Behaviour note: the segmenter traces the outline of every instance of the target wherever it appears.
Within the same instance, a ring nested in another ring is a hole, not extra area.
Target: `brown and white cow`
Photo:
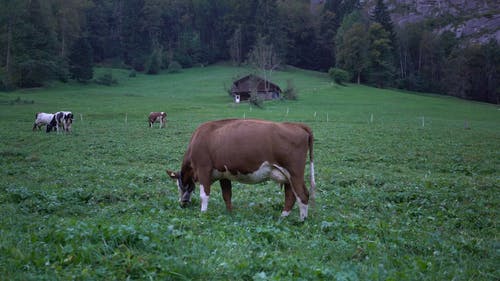
[[[184,157],[180,172],[167,171],[168,175],[177,181],[181,205],[184,206],[191,201],[191,196],[195,188],[195,182],[200,182],[201,212],[207,211],[212,182],[220,181],[223,197],[227,210],[232,211],[231,195],[232,197],[231,181],[237,181],[250,184],[266,181],[270,179],[284,185],[285,199],[284,209],[281,216],[288,216],[295,202],[298,201],[300,213],[300,220],[307,218],[309,198],[313,198],[315,189],[313,154],[313,136],[312,131],[308,126],[298,123],[279,123],[261,120],[243,119],[228,119],[204,123],[197,128],[193,134]],[[308,151],[309,153],[311,190],[307,190],[304,179],[304,173]]]
[[[157,122],[161,123],[160,124],[160,128],[164,128],[167,120],[166,118],[167,116],[165,112],[151,112],[148,117],[149,127],[153,127],[153,124]]]

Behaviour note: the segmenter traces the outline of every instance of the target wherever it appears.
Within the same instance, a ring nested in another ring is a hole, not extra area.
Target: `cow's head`
[[[195,189],[195,182],[191,174],[189,173],[178,172],[168,171],[169,170],[166,171],[169,176],[170,177],[176,181],[178,187],[179,195],[179,201],[182,207],[188,206],[186,205],[191,202],[191,196]]]

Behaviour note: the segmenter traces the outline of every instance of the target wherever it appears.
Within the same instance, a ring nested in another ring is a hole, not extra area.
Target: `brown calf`
[[[167,114],[164,112],[151,112],[148,117],[149,127],[153,127],[153,124],[158,122],[159,124],[160,122],[160,128],[164,128],[166,124],[167,118],[166,120]]]

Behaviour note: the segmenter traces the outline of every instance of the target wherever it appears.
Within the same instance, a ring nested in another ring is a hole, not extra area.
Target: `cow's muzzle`
[[[180,206],[183,208],[187,206],[191,203],[191,198],[192,192],[186,191],[188,192],[183,192],[180,198],[179,203],[180,201]]]

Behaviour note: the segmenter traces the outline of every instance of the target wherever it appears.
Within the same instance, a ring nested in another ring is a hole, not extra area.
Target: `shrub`
[[[330,68],[328,72],[329,75],[337,84],[342,85],[349,80],[349,73],[346,71],[342,69],[338,68]]]
[[[176,61],[172,61],[169,65],[168,68],[168,72],[171,73],[177,73],[181,72],[182,68],[181,64],[180,63]]]
[[[135,70],[131,70],[130,74],[129,72],[129,77],[131,77],[132,78],[137,76],[137,74]]]
[[[114,78],[113,77],[111,73],[106,73],[95,80],[96,83],[100,85],[104,85],[109,86],[116,84],[118,84],[118,81]]]
[[[251,105],[253,105],[259,108],[263,108],[263,99],[255,92],[251,92],[250,95],[249,101]]]
[[[283,94],[283,98],[287,100],[297,100],[298,98],[298,91],[295,87],[292,80],[288,79],[290,80],[287,80],[287,87],[284,91]]]
[[[155,50],[154,50],[151,55],[150,55],[146,64],[146,70],[147,74],[157,74],[160,72],[162,65],[162,49],[160,48]]]

